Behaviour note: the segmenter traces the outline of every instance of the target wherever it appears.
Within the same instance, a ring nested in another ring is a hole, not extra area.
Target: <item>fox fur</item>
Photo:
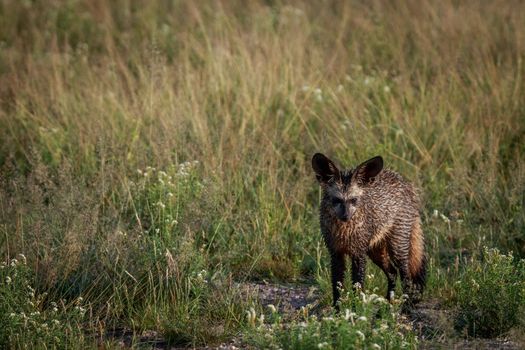
[[[365,274],[367,256],[382,269],[388,280],[387,300],[392,298],[398,273],[401,280],[404,293],[408,295],[412,303],[416,303],[424,288],[426,272],[426,261],[424,249],[424,240],[419,212],[420,206],[417,191],[413,185],[396,172],[383,168],[383,159],[379,156],[372,158],[352,169],[340,170],[332,161],[322,154],[316,153],[312,159],[312,166],[322,190],[322,197],[320,207],[320,222],[321,232],[331,257],[331,278],[333,293],[333,303],[336,308],[340,296],[339,287],[343,283],[345,271],[345,257],[349,256],[351,263],[352,284],[363,287]]]

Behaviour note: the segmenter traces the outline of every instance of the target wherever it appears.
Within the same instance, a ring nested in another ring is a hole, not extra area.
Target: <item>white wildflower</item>
[[[351,316],[351,313],[349,309],[347,307],[345,310],[345,314],[344,318],[345,320],[349,320]]]
[[[356,320],[361,321],[367,321],[367,318],[365,316],[361,316]]]
[[[18,255],[21,259],[23,264],[25,265],[27,262],[27,260],[24,254],[20,254]]]
[[[441,219],[445,222],[448,223],[450,223],[450,219],[446,216],[442,214],[440,214]]]
[[[271,313],[275,313],[277,312],[276,307],[272,304],[270,304],[267,306]]]
[[[8,275],[5,280],[6,283],[9,284],[10,284],[12,280],[11,279]]]
[[[365,340],[365,336],[364,333],[358,330],[357,332],[356,330],[356,333],[361,339],[363,341]]]
[[[389,93],[391,90],[389,86],[384,86],[383,90],[384,90],[385,93]]]
[[[436,209],[435,208],[432,215],[435,219],[436,218],[439,216],[439,211]]]
[[[373,348],[371,349],[377,349],[377,350],[381,349],[381,346],[376,343],[373,343],[371,347]]]

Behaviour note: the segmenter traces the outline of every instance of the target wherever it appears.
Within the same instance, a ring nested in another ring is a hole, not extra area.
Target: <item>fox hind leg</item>
[[[370,249],[368,254],[371,259],[376,265],[380,267],[387,277],[388,285],[386,299],[390,301],[393,297],[394,294],[397,275],[397,271],[390,259],[387,247],[385,243],[384,243],[371,249]]]

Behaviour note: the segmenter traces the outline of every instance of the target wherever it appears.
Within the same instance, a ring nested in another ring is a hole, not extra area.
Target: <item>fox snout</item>
[[[352,217],[354,213],[355,209],[348,205],[342,204],[338,205],[336,205],[334,209],[335,211],[336,216],[340,221],[345,222],[349,222]]]

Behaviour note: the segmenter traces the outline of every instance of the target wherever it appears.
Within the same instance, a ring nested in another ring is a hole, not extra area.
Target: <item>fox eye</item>
[[[356,205],[358,200],[356,197],[353,197],[352,199],[351,197],[349,201],[351,205]]]
[[[333,197],[332,202],[333,206],[341,205],[343,204],[343,200],[340,198],[336,198],[338,197],[334,198]]]

